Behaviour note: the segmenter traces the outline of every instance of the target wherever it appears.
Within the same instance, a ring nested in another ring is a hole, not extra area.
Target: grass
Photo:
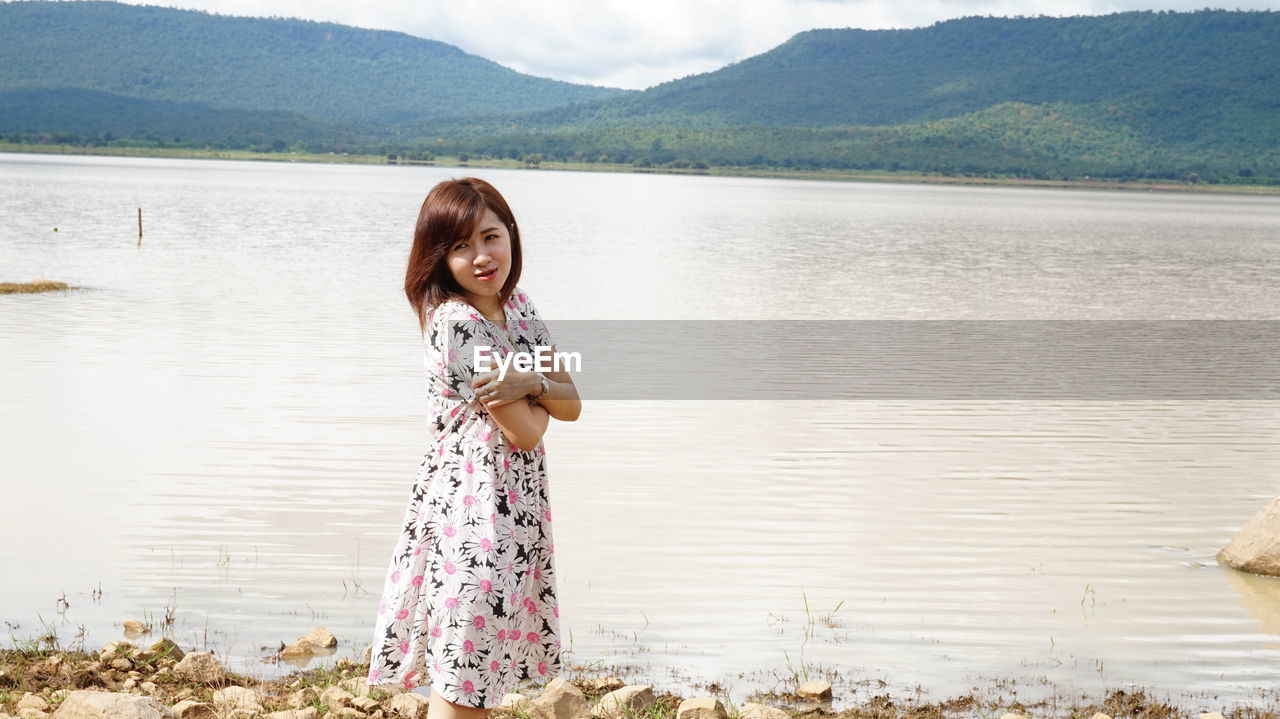
[[[55,623],[45,622],[42,615],[37,614],[37,619],[41,625],[41,630],[36,636],[19,637],[14,634],[15,630],[20,629],[19,625],[6,623],[10,634],[10,641],[14,651],[26,659],[42,659],[63,651]]]
[[[0,294],[26,294],[53,291],[63,291],[81,288],[66,285],[66,283],[43,279],[25,283],[16,283],[0,282]]]
[[[803,638],[800,645],[797,661],[794,665],[789,653],[785,648],[783,652],[787,669],[790,674],[786,679],[786,684],[793,688],[786,694],[793,695],[795,691],[802,684],[815,677],[811,675],[810,666],[804,659],[805,648],[809,641],[815,637],[816,628],[819,623],[829,628],[834,629],[840,626],[836,615],[844,604],[843,600],[837,603],[832,609],[820,612],[811,609],[806,592],[802,589],[802,599],[805,622],[802,628]],[[779,618],[779,622],[784,622],[786,618]],[[816,670],[812,674],[816,676]]]

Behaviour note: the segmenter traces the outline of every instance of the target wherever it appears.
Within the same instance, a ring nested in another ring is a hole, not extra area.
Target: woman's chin
[[[497,296],[501,288],[501,285],[491,285],[486,283],[478,287],[474,286],[465,288],[469,294],[476,296],[484,297]]]

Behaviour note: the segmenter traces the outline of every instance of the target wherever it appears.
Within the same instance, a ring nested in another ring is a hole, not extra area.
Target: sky
[[[133,4],[161,5],[233,15],[295,17],[375,29],[393,30],[445,42],[527,74],[586,84],[641,89],[666,81],[714,70],[773,48],[804,29],[850,27],[872,29],[923,27],[941,20],[974,15],[1009,16],[1053,16],[1096,15],[1131,10],[1280,9],[1280,0],[1229,0],[1230,4],[1212,4],[1212,0],[925,0],[360,0],[129,0]]]

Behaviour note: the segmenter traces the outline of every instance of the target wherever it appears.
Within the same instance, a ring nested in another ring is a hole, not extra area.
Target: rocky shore
[[[393,687],[370,688],[366,682],[367,660],[342,659],[322,669],[296,671],[278,679],[260,680],[232,673],[210,652],[185,651],[167,637],[143,647],[124,641],[112,642],[96,652],[21,649],[0,650],[0,719],[427,719],[427,696]],[[894,700],[886,694],[871,696],[839,711],[832,710],[833,686],[821,680],[798,682],[783,693],[758,694],[737,706],[714,685],[707,686],[707,695],[684,697],[603,675],[608,669],[576,666],[541,687],[531,682],[506,698],[490,715],[494,719],[945,719],[960,717],[987,719],[1035,719],[1051,717],[1078,719],[1278,719],[1275,712],[1243,707],[1223,713],[1187,711],[1149,698],[1142,692],[1113,691],[1096,701],[1061,698],[1030,703],[969,695],[934,703]],[[332,634],[320,627],[280,651],[280,658],[318,652],[337,643]]]

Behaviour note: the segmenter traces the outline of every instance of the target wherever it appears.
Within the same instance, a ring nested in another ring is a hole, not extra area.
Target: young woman
[[[483,719],[522,678],[552,678],[560,669],[560,639],[545,451],[541,440],[551,418],[576,421],[582,404],[567,373],[507,370],[503,378],[475,363],[477,346],[500,358],[516,353],[554,352],[551,336],[528,295],[518,285],[522,267],[519,228],[504,198],[488,183],[472,177],[438,183],[428,194],[418,216],[404,287],[423,332],[431,422],[431,444],[421,464],[391,562],[375,624],[369,683],[431,688],[430,719]]]

